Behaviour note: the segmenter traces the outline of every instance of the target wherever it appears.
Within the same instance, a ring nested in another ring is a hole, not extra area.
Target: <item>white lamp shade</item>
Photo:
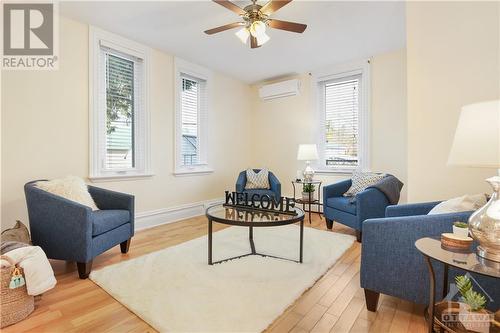
[[[448,165],[453,165],[475,167],[500,168],[500,100],[497,100],[473,104],[462,107],[460,116],[456,130],[448,161]]]
[[[300,144],[298,150],[297,156],[297,160],[308,161],[318,160],[318,155],[317,148],[316,144]]]
[[[260,34],[256,37],[257,41],[257,44],[260,46],[264,45],[264,44],[270,40],[270,38],[265,32],[261,34]]]
[[[243,29],[238,30],[235,34],[241,41],[242,43],[246,44],[250,35],[250,34],[246,27],[241,28]]]
[[[252,36],[257,37],[260,35],[265,34],[266,29],[266,25],[264,22],[260,21],[256,21],[254,22],[253,22],[249,29]]]

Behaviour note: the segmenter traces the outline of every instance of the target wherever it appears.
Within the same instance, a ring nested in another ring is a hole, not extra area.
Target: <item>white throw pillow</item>
[[[349,197],[354,196],[358,193],[364,191],[368,187],[378,182],[383,178],[386,177],[386,174],[381,174],[377,173],[367,172],[354,171],[351,179],[352,181],[351,187],[344,194],[344,196]]]
[[[40,181],[35,184],[35,186],[50,193],[63,197],[69,200],[74,201],[81,204],[89,207],[93,210],[99,210],[95,203],[88,191],[87,185],[85,183],[81,178],[73,176],[68,176],[64,178],[47,181]]]
[[[448,213],[470,211],[474,211],[480,208],[486,204],[487,200],[486,194],[477,194],[475,195],[466,195],[444,201],[435,206],[428,214],[428,215]]]
[[[246,172],[246,176],[247,180],[246,182],[245,189],[268,189],[270,188],[269,179],[269,172],[266,168],[262,168],[257,174],[253,169],[247,169]]]

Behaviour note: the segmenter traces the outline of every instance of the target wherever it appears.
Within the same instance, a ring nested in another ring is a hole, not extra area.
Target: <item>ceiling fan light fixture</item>
[[[266,28],[266,24],[262,21],[255,21],[251,24],[250,29],[250,31],[251,35],[257,38],[258,37],[264,34],[265,36]]]
[[[250,33],[246,27],[241,28],[243,29],[238,30],[235,34],[241,41],[242,43],[246,44],[250,35]]]
[[[297,33],[303,33],[308,25],[287,21],[278,20],[269,17],[280,9],[294,0],[268,0],[265,5],[256,4],[258,0],[251,0],[252,4],[247,5],[243,8],[229,0],[211,0],[214,2],[239,15],[240,21],[228,24],[204,31],[207,35],[211,35],[235,28],[242,27],[235,34],[245,45],[250,38],[250,47],[253,49],[257,48],[268,42],[270,39],[266,32],[267,28],[277,29]]]
[[[265,32],[261,34],[260,33],[257,37],[256,35],[257,43],[260,47],[270,40],[270,38]]]

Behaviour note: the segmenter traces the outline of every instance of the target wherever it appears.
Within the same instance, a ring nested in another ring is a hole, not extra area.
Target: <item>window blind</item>
[[[359,92],[361,75],[357,75],[349,77],[323,82],[323,98],[325,117],[324,155],[326,166],[333,167],[356,167],[359,163],[358,153],[359,125]]]
[[[182,134],[181,155],[181,161],[182,165],[195,165],[199,163],[199,129],[200,99],[201,91],[203,87],[202,82],[199,80],[183,74],[181,77],[182,81],[181,104],[181,112],[182,126],[181,130]]]
[[[104,51],[105,62],[106,110],[106,133],[105,168],[113,170],[124,170],[134,168],[135,164],[135,151],[134,147],[135,135],[134,130],[136,85],[135,78],[135,65],[133,60],[118,56],[108,51]]]

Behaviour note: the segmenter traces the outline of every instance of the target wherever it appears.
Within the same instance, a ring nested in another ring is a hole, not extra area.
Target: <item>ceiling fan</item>
[[[306,29],[307,25],[298,23],[273,19],[268,17],[273,13],[293,0],[278,1],[272,0],[262,6],[257,4],[257,0],[252,0],[252,4],[242,8],[231,2],[226,0],[212,0],[216,3],[238,14],[243,21],[241,22],[235,22],[205,31],[206,34],[210,35],[227,30],[239,27],[243,27],[235,34],[245,45],[250,37],[250,48],[258,48],[267,42],[270,38],[266,33],[266,28],[268,27],[297,33],[301,33]]]

